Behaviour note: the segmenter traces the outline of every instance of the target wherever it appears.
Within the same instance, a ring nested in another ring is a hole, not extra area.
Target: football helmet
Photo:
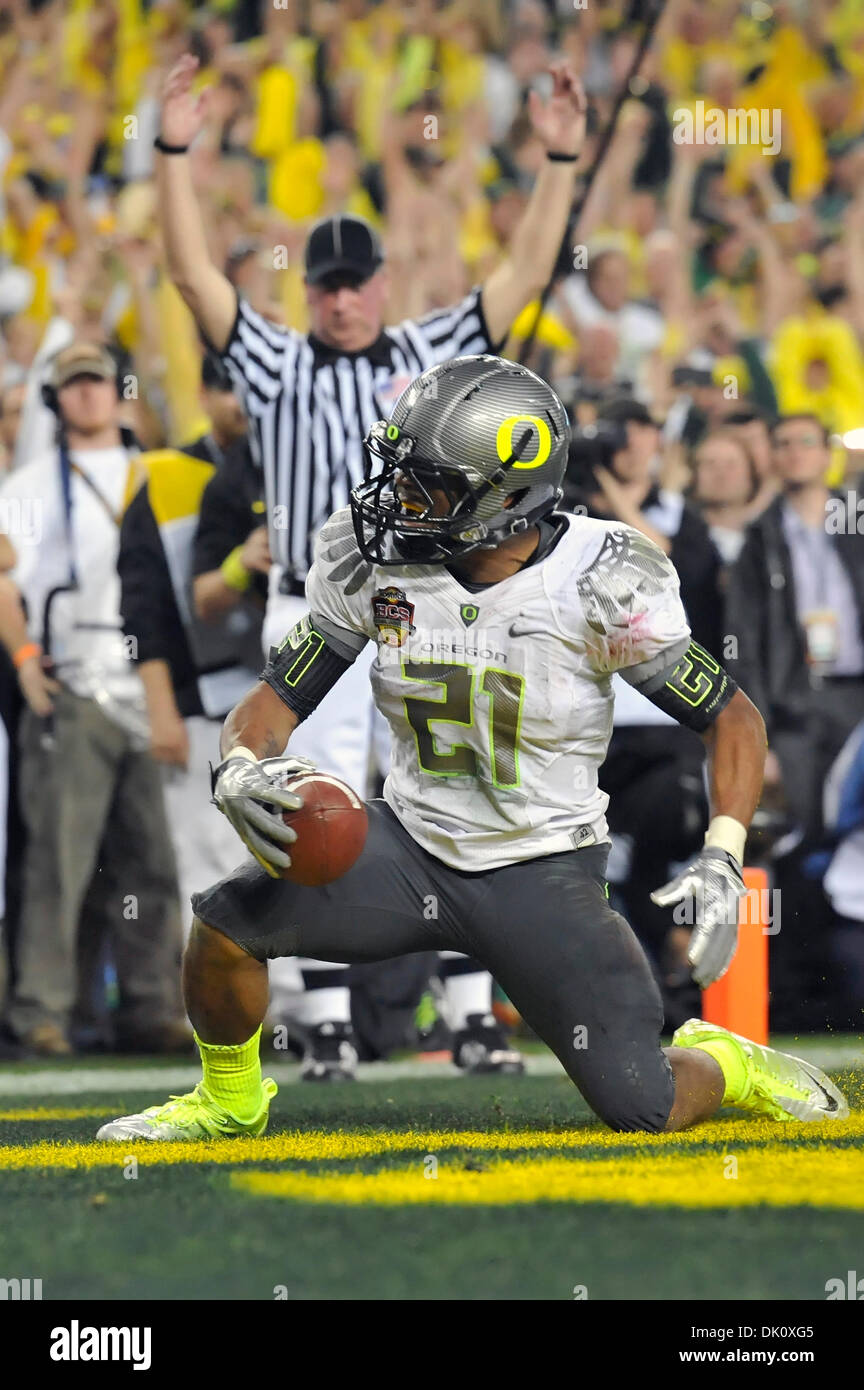
[[[390,420],[375,423],[365,437],[366,467],[364,482],[352,490],[350,499],[355,535],[363,558],[376,565],[442,564],[478,548],[494,548],[550,512],[562,496],[562,483],[568,460],[569,424],[564,406],[548,384],[525,367],[489,354],[452,359],[424,372],[398,397]]]

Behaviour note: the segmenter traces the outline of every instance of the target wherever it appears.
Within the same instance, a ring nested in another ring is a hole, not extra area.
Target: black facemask
[[[460,470],[405,459],[386,461],[382,473],[368,479],[351,493],[351,506],[358,545],[365,559],[377,564],[444,563],[455,555],[473,549],[485,539],[485,528],[479,523],[472,524],[471,515],[479,497]],[[447,514],[436,516],[434,492],[444,492],[448,503]],[[407,508],[398,495],[400,486],[416,500],[416,510]]]

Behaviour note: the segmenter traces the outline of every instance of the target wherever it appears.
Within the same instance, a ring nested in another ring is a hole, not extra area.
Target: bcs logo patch
[[[401,647],[413,630],[414,604],[408,601],[405,592],[395,586],[389,586],[378,590],[372,595],[373,618],[374,624],[378,631],[378,644],[394,647]]]

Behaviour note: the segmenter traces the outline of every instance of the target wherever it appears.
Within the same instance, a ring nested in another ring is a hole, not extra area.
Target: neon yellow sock
[[[203,1070],[203,1082],[208,1094],[237,1120],[244,1122],[254,1119],[260,1112],[264,1098],[260,1058],[261,1026],[246,1043],[238,1045],[215,1045],[204,1042],[195,1034],[195,1040],[199,1048]]]
[[[696,1049],[707,1052],[718,1064],[724,1077],[725,1087],[722,1105],[735,1105],[746,1099],[750,1093],[751,1085],[748,1074],[748,1060],[741,1045],[731,1038],[714,1038],[704,1041],[700,1041]]]

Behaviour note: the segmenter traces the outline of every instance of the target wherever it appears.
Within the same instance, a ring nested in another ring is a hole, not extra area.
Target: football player
[[[710,760],[711,818],[702,852],[656,896],[662,905],[680,904],[693,926],[689,959],[702,986],[724,974],[735,952],[745,832],[759,795],[765,748],[763,719],[714,657],[691,641],[674,570],[660,549],[629,526],[555,512],[568,455],[568,417],[553,390],[529,370],[497,357],[455,358],[421,375],[367,437],[367,478],[322,531],[307,585],[309,614],[272,654],[260,680],[227,719],[213,796],[256,859],[192,900],[196,918],[184,962],[184,993],[202,1057],[203,1079],[190,1094],[102,1126],[100,1139],[179,1139],[263,1133],[276,1084],[260,1075],[259,1036],[267,1005],[267,960],[294,952],[324,960],[366,961],[431,949],[463,951],[488,967],[530,1026],[548,1044],[595,1113],[615,1130],[674,1131],[711,1116],[722,1104],[785,1121],[842,1118],[849,1108],[834,1084],[812,1065],[693,1019],[661,1049],[662,1001],[641,945],[608,901],[606,803],[597,780],[612,728],[611,676],[614,671],[706,740]],[[381,799],[369,802],[366,847],[350,872],[323,887],[301,887],[275,876],[289,866],[294,832],[281,817],[300,801],[273,781],[299,761],[282,755],[291,734],[371,640],[379,643],[371,674],[375,700],[392,730],[392,768]]]

